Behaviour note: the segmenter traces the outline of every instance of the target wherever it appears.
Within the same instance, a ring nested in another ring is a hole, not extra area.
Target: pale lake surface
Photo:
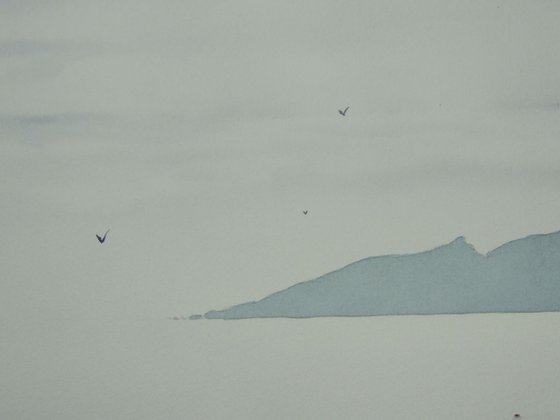
[[[3,319],[0,374],[0,418],[9,420],[38,419],[58,420],[119,419],[364,419],[401,420],[405,419],[454,420],[466,419],[489,420],[511,419],[514,413],[520,413],[523,419],[560,419],[560,313],[502,314],[303,319],[254,319],[239,321],[204,320],[194,321],[145,317],[112,319],[108,316],[61,320],[35,318]]]

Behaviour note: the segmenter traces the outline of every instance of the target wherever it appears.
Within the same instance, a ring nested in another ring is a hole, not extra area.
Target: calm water
[[[144,318],[84,318],[81,323],[73,319],[31,319],[3,320],[2,354],[4,362],[0,368],[0,419],[135,419],[380,419],[481,420],[510,419],[516,411],[526,419],[560,419],[560,338],[560,314],[543,314],[348,318],[334,319],[217,321],[178,321]]]

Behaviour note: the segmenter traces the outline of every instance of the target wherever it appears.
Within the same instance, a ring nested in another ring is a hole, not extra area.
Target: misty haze
[[[0,419],[15,420],[209,420],[234,419],[433,420],[558,419],[560,386],[558,363],[560,316],[557,312],[417,316],[327,317],[303,319],[189,320],[190,316],[276,296],[235,310],[259,309],[261,315],[321,315],[359,310],[360,314],[444,311],[557,309],[557,234],[510,241],[560,230],[560,108],[560,55],[558,51],[560,3],[546,0],[432,0],[280,1],[122,0],[117,2],[76,0],[0,0],[0,184],[2,235],[0,255]],[[456,288],[434,288],[450,279],[466,293],[462,304]],[[394,288],[381,284],[382,274],[398,279]],[[369,257],[382,255],[407,256],[391,259]]]

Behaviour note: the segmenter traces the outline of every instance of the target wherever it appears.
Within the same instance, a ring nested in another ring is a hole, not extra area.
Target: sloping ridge
[[[312,280],[302,282],[257,301],[240,304],[227,309],[207,312],[203,317],[209,319],[230,319],[287,317],[294,318],[348,316],[485,313],[490,312],[539,312],[560,310],[560,231],[548,234],[535,235],[509,242],[484,255],[479,253],[462,236],[447,244],[431,250],[414,254],[377,256],[364,259]]]

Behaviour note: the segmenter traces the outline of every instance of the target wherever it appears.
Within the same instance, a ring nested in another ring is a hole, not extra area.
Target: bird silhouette
[[[110,229],[108,230],[107,231],[103,237],[100,237],[100,236],[96,234],[96,236],[98,240],[101,244],[103,244],[106,238],[108,233],[110,230]]]
[[[343,111],[339,109],[338,112],[341,114],[339,115],[345,116],[347,111],[350,108],[348,107],[347,107],[343,110],[345,111]]]
[[[309,210],[304,210],[303,213],[305,215],[307,215],[308,211]]]

